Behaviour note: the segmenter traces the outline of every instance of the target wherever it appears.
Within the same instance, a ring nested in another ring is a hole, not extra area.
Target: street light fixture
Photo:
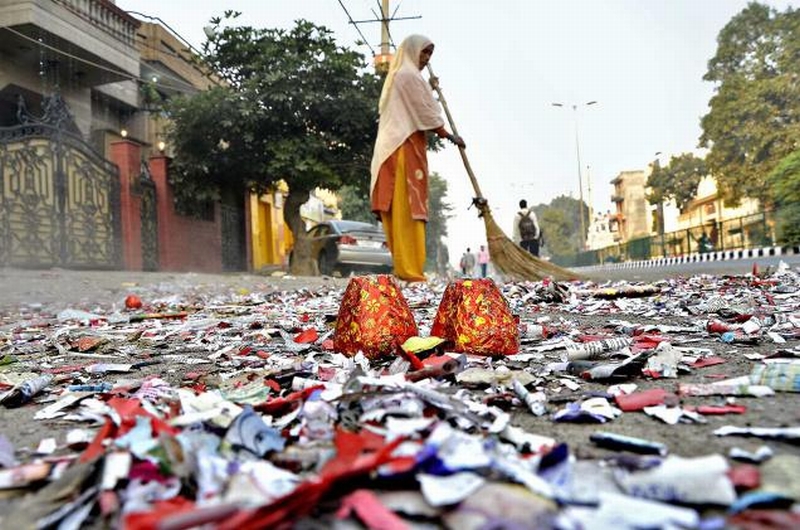
[[[576,150],[578,170],[579,192],[579,201],[580,199],[579,210],[580,228],[581,232],[580,236],[581,250],[585,250],[586,222],[585,224],[583,189],[579,139],[577,112],[579,104],[570,104],[571,107],[574,112],[575,140],[576,144]],[[579,105],[587,107],[598,103],[595,99]],[[565,107],[564,103],[554,102],[550,104],[555,107]]]

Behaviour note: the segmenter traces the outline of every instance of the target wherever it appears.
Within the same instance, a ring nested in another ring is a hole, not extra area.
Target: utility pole
[[[381,45],[380,54],[374,58],[374,65],[377,72],[384,76],[388,71],[392,56],[390,49],[389,16],[389,0],[382,0],[380,21],[381,23]]]
[[[391,48],[395,46],[389,29],[389,22],[397,20],[406,20],[423,18],[421,16],[403,17],[395,17],[397,9],[390,15],[389,11],[390,7],[390,0],[381,0],[379,4],[381,10],[380,15],[373,10],[372,11],[375,18],[364,20],[353,20],[343,2],[343,0],[339,0],[340,5],[348,17],[349,23],[354,25],[359,34],[364,40],[368,47],[369,45],[366,38],[358,27],[359,24],[377,22],[381,23],[381,40],[380,53],[376,53],[370,45],[370,49],[373,54],[373,63],[376,71],[380,76],[385,76],[388,71],[393,56]]]
[[[667,251],[665,243],[665,229],[664,198],[661,197],[657,206],[658,229],[661,248],[662,257],[667,257]],[[651,175],[661,171],[660,160],[659,156],[663,153],[658,151],[654,154],[655,158],[651,166]]]
[[[592,198],[592,190],[591,175],[590,171],[592,166],[587,165],[586,170],[586,175],[588,195],[589,224],[590,228],[594,220],[594,212]]]
[[[580,105],[576,104],[571,104],[573,112],[575,131],[575,137],[577,164],[579,189],[579,211],[578,213],[580,221],[580,251],[586,250],[586,226],[584,208],[583,185],[582,168],[581,164],[579,135],[578,124],[578,107],[586,107],[597,104],[597,101],[593,100]],[[552,102],[552,106],[561,108],[565,107],[564,103]],[[591,205],[589,208],[591,213]]]
[[[577,105],[572,105],[573,110],[575,113],[575,136],[577,160],[577,164],[579,188],[579,196],[580,238],[581,245],[580,252],[586,250],[586,228],[584,210],[583,182],[582,177],[579,138],[577,116]]]

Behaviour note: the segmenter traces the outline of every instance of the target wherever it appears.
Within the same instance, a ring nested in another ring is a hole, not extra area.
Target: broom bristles
[[[484,219],[490,256],[495,267],[502,273],[512,279],[534,281],[549,278],[556,280],[574,280],[583,278],[574,272],[538,258],[519,246],[507,237],[500,227],[496,223],[487,207],[481,210]]]

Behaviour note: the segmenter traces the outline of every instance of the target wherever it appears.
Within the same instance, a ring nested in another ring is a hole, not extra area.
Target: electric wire
[[[4,29],[12,33],[41,47],[48,49],[73,60],[89,65],[132,81],[135,81],[143,84],[147,84],[152,81],[124,71],[115,69],[75,55],[71,53],[36,39],[7,26],[0,27],[0,29]],[[186,87],[191,91],[197,91],[200,89],[181,79],[165,73],[160,73],[159,75],[171,80]],[[180,89],[179,87],[162,84],[167,88]]]
[[[342,0],[338,0],[339,5],[341,6],[345,13],[349,21],[355,28],[364,43],[370,50],[374,58],[376,55],[375,51],[361,31],[356,22],[354,21]]]
[[[191,43],[162,19],[160,17],[148,15],[137,11],[126,11],[127,14],[138,16],[147,19],[156,21],[167,29],[189,48],[188,49],[197,55],[201,57],[203,56],[202,52],[193,47]]]

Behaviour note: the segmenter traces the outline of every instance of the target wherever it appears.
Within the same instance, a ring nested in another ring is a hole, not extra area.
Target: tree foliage
[[[648,200],[651,204],[659,204],[670,200],[674,200],[678,208],[682,210],[695,198],[699,184],[707,173],[705,161],[690,153],[686,153],[671,157],[669,164],[662,168],[657,160],[653,164],[653,170],[648,178],[647,185],[650,189]]]
[[[549,255],[556,263],[564,263],[573,261],[575,256],[582,250],[582,242],[587,235],[580,236],[580,207],[584,210],[584,219],[589,219],[589,210],[587,205],[578,200],[571,197],[562,195],[554,199],[547,205],[541,204],[534,207],[542,232],[545,244],[542,250],[542,255]]]
[[[359,221],[371,223],[375,223],[376,217],[372,212],[368,193],[364,193],[360,186],[354,185],[344,185],[337,192],[339,200],[339,209],[343,219]]]
[[[452,207],[446,200],[448,189],[447,181],[435,172],[429,175],[429,209],[428,221],[426,225],[426,270],[439,272],[441,274],[445,274],[449,258],[448,251],[444,239],[448,235],[447,222],[451,217]]]
[[[800,11],[788,7],[785,12],[754,2],[732,18],[719,34],[716,54],[710,61],[704,79],[715,84],[715,93],[710,102],[710,111],[702,119],[701,146],[711,148],[705,162],[714,176],[725,201],[735,205],[743,197],[753,197],[768,202],[770,198],[767,177],[782,159],[795,150],[800,128]]]
[[[777,238],[780,243],[786,245],[795,245],[800,243],[800,149],[783,159],[769,177],[772,188],[772,198],[777,209]]]
[[[169,109],[174,125],[169,136],[177,154],[171,174],[176,192],[193,196],[217,198],[221,186],[264,191],[283,178],[290,188],[283,214],[295,238],[293,273],[310,273],[309,249],[299,209],[316,187],[332,189],[368,178],[372,148],[377,127],[377,103],[380,86],[378,78],[365,70],[366,64],[363,55],[337,45],[330,30],[299,19],[291,30],[265,29],[232,25],[238,13],[227,12],[225,17],[212,20],[213,30],[203,48],[205,61],[224,82],[223,86],[169,102]]]

